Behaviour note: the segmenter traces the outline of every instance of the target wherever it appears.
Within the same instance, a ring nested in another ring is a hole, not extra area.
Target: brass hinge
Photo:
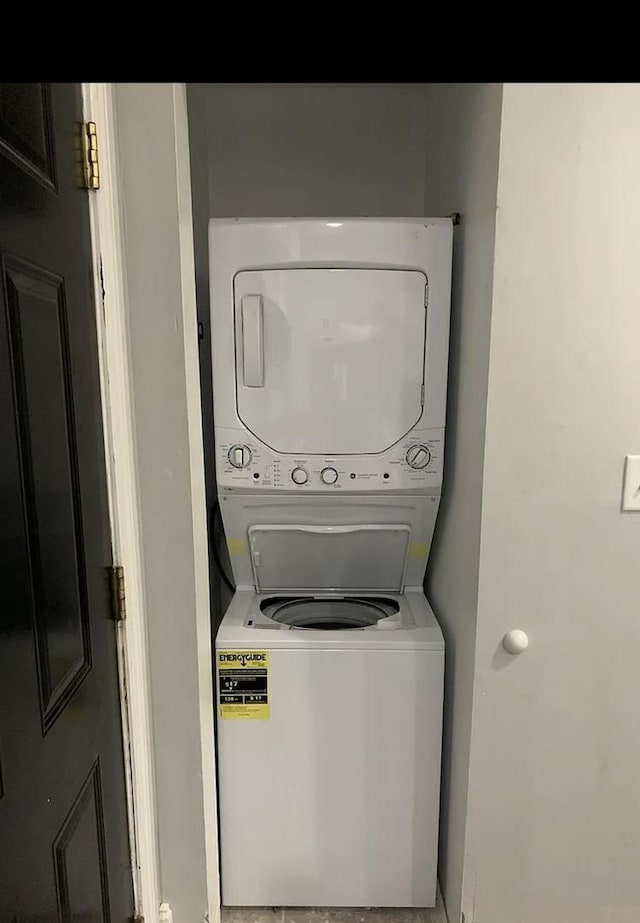
[[[113,621],[120,622],[126,620],[126,605],[125,584],[124,569],[122,565],[117,565],[110,568],[111,599],[112,613]]]
[[[100,188],[100,178],[98,152],[97,130],[95,122],[87,122],[84,126],[85,169],[86,188],[94,190]]]

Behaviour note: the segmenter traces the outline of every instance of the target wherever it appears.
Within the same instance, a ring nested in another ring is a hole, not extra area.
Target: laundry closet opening
[[[194,230],[206,475],[210,524],[212,636],[215,640],[220,850],[223,904],[257,906],[431,907],[435,905],[444,663],[444,638],[422,589],[442,489],[453,226],[450,217],[426,213],[427,85],[249,85],[196,84],[188,87]],[[267,791],[244,782],[260,770],[271,780]],[[249,820],[257,812],[264,818],[259,842]]]

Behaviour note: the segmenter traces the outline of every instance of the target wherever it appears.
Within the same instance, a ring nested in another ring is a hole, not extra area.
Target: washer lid
[[[411,530],[407,524],[357,525],[260,525],[249,527],[249,541],[255,585],[259,593],[283,590],[357,590],[365,592],[379,591],[398,593],[403,591],[406,562]]]

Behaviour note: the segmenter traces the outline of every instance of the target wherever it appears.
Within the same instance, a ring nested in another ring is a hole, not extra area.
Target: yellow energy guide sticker
[[[253,650],[222,650],[217,653],[218,676],[219,714],[222,719],[268,719],[270,714],[269,697],[269,652]]]

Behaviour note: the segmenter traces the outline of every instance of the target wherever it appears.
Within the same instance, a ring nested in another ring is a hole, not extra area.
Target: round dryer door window
[[[315,598],[280,598],[266,600],[261,606],[263,613],[275,621],[293,628],[324,630],[344,630],[363,629],[376,625],[378,621],[398,611],[398,604],[391,600],[374,598],[369,599],[359,598],[325,599]]]

